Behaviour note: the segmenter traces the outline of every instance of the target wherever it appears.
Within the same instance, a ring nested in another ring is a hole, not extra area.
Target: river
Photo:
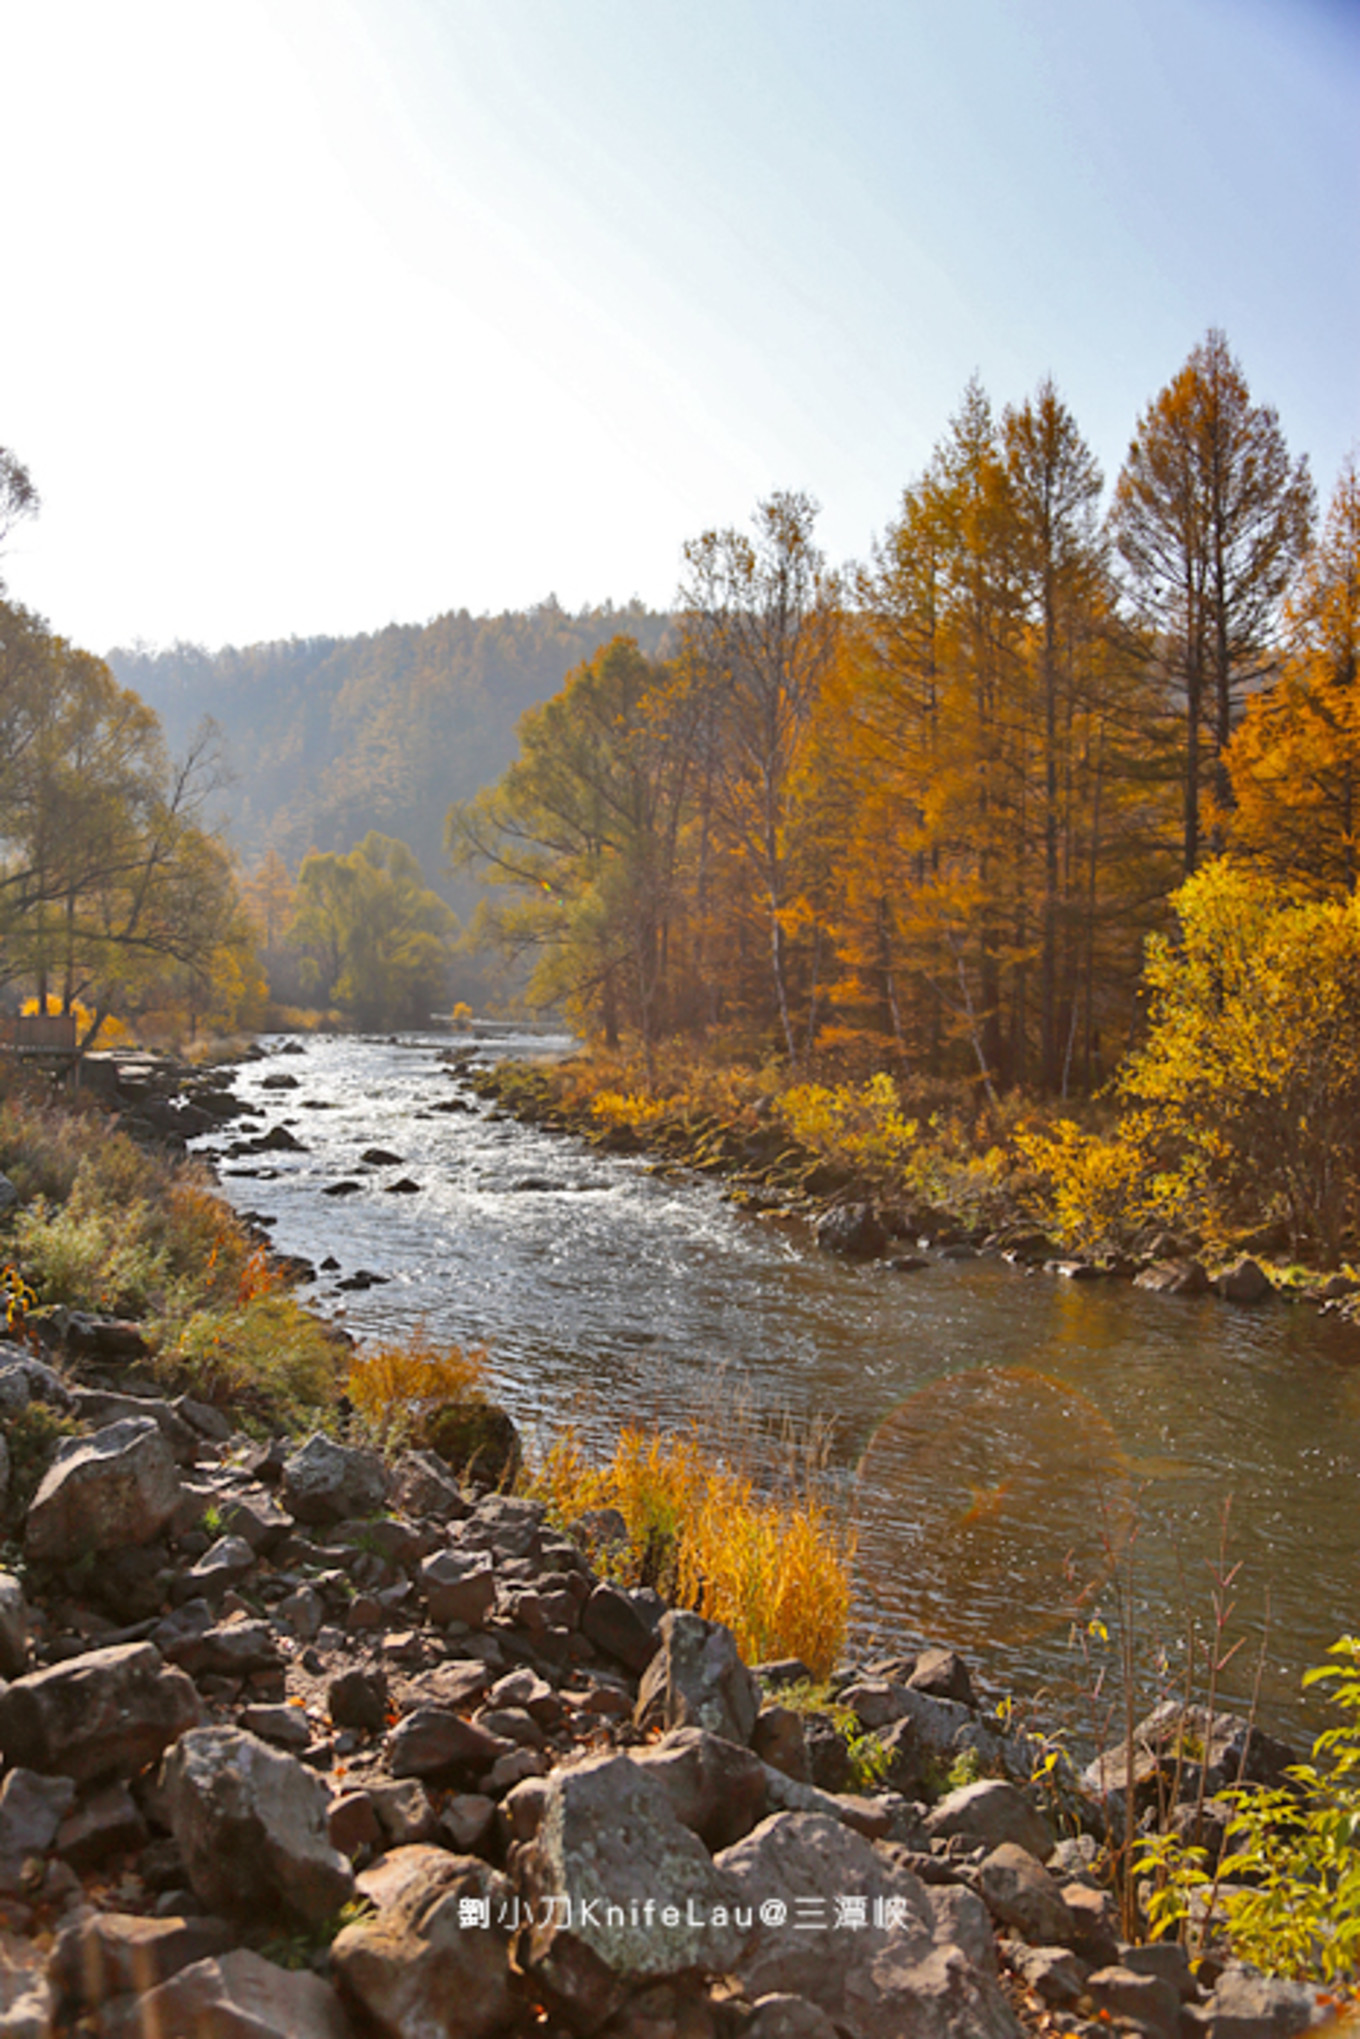
[[[302,1293],[367,1340],[424,1327],[434,1339],[487,1348],[492,1389],[539,1448],[568,1420],[601,1443],[628,1420],[752,1436],[792,1423],[830,1427],[829,1474],[859,1533],[855,1641],[863,1648],[941,1639],[965,1649],[989,1688],[1048,1693],[1046,1713],[1072,1706],[1074,1734],[1085,1740],[1092,1710],[1070,1692],[1091,1682],[1072,1634],[1085,1629],[1095,1663],[1109,1652],[1087,1624],[1113,1608],[1112,1554],[1132,1596],[1145,1692],[1182,1662],[1187,1603],[1205,1630],[1225,1508],[1229,1511],[1228,1565],[1238,1565],[1228,1639],[1244,1638],[1225,1681],[1240,1696],[1261,1669],[1262,1719],[1301,1735],[1322,1718],[1299,1698],[1299,1676],[1341,1633],[1360,1626],[1360,1331],[1283,1304],[1255,1310],[1019,1271],[995,1259],[937,1260],[913,1274],[845,1263],[817,1252],[804,1226],[739,1214],[709,1179],[675,1179],[502,1117],[474,1096],[442,1059],[448,1035],[306,1039],[304,1052],[243,1064],[234,1087],[268,1126],[288,1125],[305,1150],[228,1158],[238,1126],[192,1143],[215,1164],[232,1203],[267,1217],[278,1250],[341,1265]],[[554,1044],[510,1038],[480,1053],[539,1051]],[[366,1290],[338,1286],[360,1268],[386,1279]],[[341,1179],[360,1185],[343,1198],[323,1193]],[[362,1165],[370,1147],[400,1160]]]

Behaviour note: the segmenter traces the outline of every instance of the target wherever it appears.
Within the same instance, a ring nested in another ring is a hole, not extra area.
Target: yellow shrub
[[[807,1494],[784,1499],[759,1494],[748,1475],[719,1466],[705,1452],[695,1433],[669,1436],[632,1429],[624,1431],[609,1463],[591,1466],[574,1431],[552,1447],[533,1484],[559,1520],[568,1523],[590,1508],[617,1508],[627,1527],[633,1574],[660,1566],[677,1602],[731,1628],[747,1662],[796,1654],[820,1678],[830,1673],[844,1641],[849,1615],[854,1540],[825,1506]]]
[[[382,1442],[418,1426],[420,1417],[442,1402],[479,1399],[484,1385],[486,1354],[481,1349],[438,1348],[421,1334],[402,1345],[385,1345],[359,1354],[351,1364],[345,1393]]]
[[[1021,1154],[1046,1181],[1055,1228],[1066,1245],[1089,1248],[1108,1244],[1155,1213],[1157,1202],[1150,1183],[1148,1159],[1141,1145],[1125,1136],[1123,1129],[1108,1137],[1087,1133],[1070,1120],[1060,1120],[1050,1132],[1029,1132],[1016,1135]]]

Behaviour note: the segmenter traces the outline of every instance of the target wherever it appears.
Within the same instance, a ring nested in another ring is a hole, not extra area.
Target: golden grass
[[[483,1399],[487,1356],[481,1349],[440,1348],[421,1331],[404,1343],[382,1345],[359,1353],[349,1369],[345,1392],[379,1443],[386,1445],[419,1433],[422,1419],[442,1403]]]
[[[559,1520],[569,1524],[589,1509],[615,1507],[628,1527],[630,1568],[639,1576],[660,1570],[677,1602],[731,1628],[748,1663],[797,1655],[819,1679],[829,1675],[844,1643],[849,1617],[854,1540],[828,1507],[804,1488],[781,1496],[761,1494],[749,1474],[720,1465],[707,1454],[695,1432],[670,1435],[633,1428],[624,1431],[608,1464],[590,1464],[574,1431],[566,1434],[549,1452],[531,1485]]]

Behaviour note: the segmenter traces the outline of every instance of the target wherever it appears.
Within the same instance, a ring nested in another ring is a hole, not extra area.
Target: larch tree
[[[1281,603],[1309,540],[1314,496],[1306,459],[1291,460],[1274,408],[1253,404],[1246,380],[1222,332],[1213,328],[1141,417],[1116,488],[1112,527],[1132,598],[1183,705],[1184,739],[1182,847],[1184,871],[1193,872],[1202,853],[1202,803],[1207,789],[1220,815],[1232,804],[1226,756],[1239,699],[1272,671]]]

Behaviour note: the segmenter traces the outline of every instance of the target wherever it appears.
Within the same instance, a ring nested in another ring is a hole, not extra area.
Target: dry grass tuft
[[[440,1348],[421,1331],[404,1344],[380,1346],[358,1354],[350,1368],[345,1392],[378,1443],[385,1448],[418,1435],[424,1419],[442,1404],[484,1400],[486,1353],[480,1349]]]

